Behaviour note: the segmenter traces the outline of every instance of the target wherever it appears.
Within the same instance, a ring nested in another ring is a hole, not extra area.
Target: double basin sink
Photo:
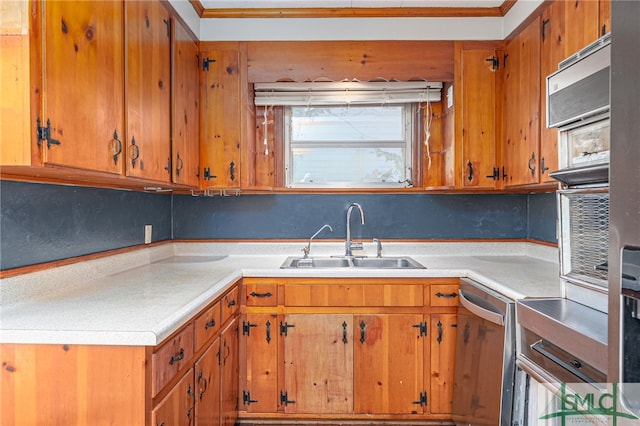
[[[327,268],[357,268],[380,269],[427,269],[411,257],[404,256],[402,257],[310,257],[306,258],[300,257],[291,257],[287,258],[280,268],[283,269],[304,269]]]

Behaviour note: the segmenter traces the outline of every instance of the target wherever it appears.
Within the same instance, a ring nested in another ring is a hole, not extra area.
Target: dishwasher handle
[[[505,323],[503,314],[489,310],[474,303],[466,296],[463,290],[459,288],[460,304],[468,310],[476,315],[497,325],[504,326]]]

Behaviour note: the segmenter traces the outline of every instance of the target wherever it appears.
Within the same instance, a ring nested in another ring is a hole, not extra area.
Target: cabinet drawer
[[[218,332],[221,324],[220,317],[221,315],[220,300],[203,312],[196,320],[195,325],[196,351],[200,349],[202,345]]]
[[[237,312],[239,305],[239,294],[238,287],[236,284],[233,288],[224,295],[220,302],[221,304],[221,324],[223,324],[232,316]]]
[[[277,306],[277,284],[249,284],[245,286],[246,296],[246,306]]]
[[[194,333],[193,326],[190,324],[179,333],[168,341],[160,346],[152,355],[152,397],[154,397],[175,375],[181,368],[189,362],[193,355],[194,341]]]
[[[385,307],[387,306],[400,307],[404,306],[413,307],[423,306],[423,286],[419,284],[380,284],[376,285],[356,284],[336,284],[324,285],[302,284],[284,285],[284,303],[288,306],[317,306],[348,307],[371,306]]]
[[[458,284],[435,284],[430,286],[430,301],[431,306],[437,306],[441,307],[445,306],[458,306]]]

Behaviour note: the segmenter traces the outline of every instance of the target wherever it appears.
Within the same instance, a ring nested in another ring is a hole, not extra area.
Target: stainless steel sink
[[[311,257],[307,258],[295,257],[291,257],[287,258],[280,268],[283,269],[300,269],[331,268],[356,268],[379,269],[425,269],[425,267],[410,257],[387,257],[377,258],[357,257],[353,258],[343,257]]]
[[[425,267],[410,257],[383,257],[381,258],[352,258],[353,267],[366,268],[401,269],[425,269]]]

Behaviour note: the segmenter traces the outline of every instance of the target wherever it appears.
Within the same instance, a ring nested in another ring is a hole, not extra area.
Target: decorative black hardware
[[[170,20],[163,20],[166,26],[166,33],[168,38],[170,38],[171,34],[171,24]]]
[[[171,365],[172,365],[176,362],[181,361],[184,357],[184,349],[182,348],[180,348],[180,350],[179,354],[171,357],[169,363]]]
[[[235,162],[232,161],[230,164],[229,171],[230,176],[230,180],[233,181],[235,180]]]
[[[601,36],[603,36],[607,34],[607,27],[606,23],[602,25],[601,32]]]
[[[237,300],[234,299],[230,300],[227,304],[228,307],[231,307],[236,305],[236,301]]]
[[[280,335],[288,336],[288,328],[291,328],[296,326],[292,324],[288,324],[287,322],[281,322],[280,325]]]
[[[499,180],[500,176],[500,172],[499,168],[495,167],[493,167],[493,174],[491,175],[487,175],[486,177],[495,180]]]
[[[269,344],[272,339],[271,338],[271,322],[269,321],[267,321],[265,325],[266,325],[266,340]]]
[[[215,319],[212,318],[212,319],[205,324],[205,329],[208,329],[214,327],[216,324]]]
[[[254,324],[247,321],[243,321],[242,331],[244,336],[245,335],[250,336],[250,329],[253,327],[257,327],[258,324]]]
[[[201,386],[201,390],[199,393],[199,399],[202,400],[203,396],[206,391],[208,387],[208,383],[206,378],[205,378],[202,370],[201,370],[198,376],[198,378],[197,380],[199,384],[202,381],[204,383],[202,387]]]
[[[190,383],[188,384],[187,395],[195,399],[195,392],[192,390],[191,385]]]
[[[580,368],[582,367],[582,363],[579,360],[575,359],[571,359],[570,358],[569,363],[576,368]]]
[[[454,298],[458,296],[459,295],[455,292],[449,293],[444,293],[438,292],[435,294],[437,297],[450,298]]]
[[[438,333],[437,342],[440,344],[442,342],[443,336],[443,327],[441,321],[438,321],[437,325]]]
[[[204,168],[204,171],[203,180],[208,180],[215,179],[218,177],[215,175],[211,175],[211,170],[208,166],[207,168]]]
[[[204,57],[202,61],[203,71],[209,71],[209,64],[216,61],[217,60],[213,59],[206,57],[205,59]]]
[[[467,164],[469,171],[469,173],[467,179],[470,183],[473,179],[474,170],[473,167],[473,163],[469,160]]]
[[[255,291],[251,293],[250,294],[251,297],[264,298],[272,297],[272,293],[271,292],[261,293],[256,293]]]
[[[289,400],[288,397],[288,392],[286,392],[280,391],[280,404],[285,406],[289,404],[292,404],[296,402],[295,400]]]
[[[505,167],[503,165],[502,170],[502,179],[505,180],[506,180],[506,179],[508,176],[505,171]]]
[[[136,168],[136,163],[140,155],[140,149],[138,145],[136,144],[135,137],[132,137],[131,144],[132,153],[131,160],[132,168]]]
[[[426,391],[424,392],[420,392],[419,397],[420,398],[416,401],[413,401],[412,404],[414,404],[422,406],[427,405],[427,393]]]
[[[164,167],[164,168],[171,176],[171,169],[172,171],[171,163],[171,159],[169,156],[167,166]]]
[[[359,325],[360,329],[360,343],[363,344],[365,343],[366,339],[366,323],[362,320]]]
[[[42,142],[46,140],[48,149],[53,145],[61,145],[61,141],[51,138],[51,126],[50,121],[48,118],[46,127],[42,127],[40,118],[38,116],[37,121],[37,143],[39,147]]]
[[[411,325],[414,328],[418,328],[419,330],[419,336],[422,337],[427,335],[428,331],[427,323],[425,322],[419,322],[421,323]]]
[[[193,406],[191,407],[187,410],[188,423],[189,425],[191,422],[191,415],[194,408]]]
[[[549,171],[549,167],[546,167],[545,164],[545,159],[543,156],[541,159],[541,174],[544,174],[548,169]]]
[[[123,145],[117,134],[117,130],[114,130],[113,139],[117,144],[117,148],[113,155],[114,163],[116,166],[117,164],[119,155],[123,152],[122,151]]]
[[[489,58],[484,59],[486,60],[484,61],[491,62],[492,71],[497,71],[499,68],[499,61],[498,57],[494,56],[493,56]]]
[[[177,153],[177,159],[176,164],[177,162],[176,172],[176,176],[180,177],[180,173],[183,168],[184,165],[179,153]]]
[[[251,399],[251,396],[249,391],[244,391],[243,389],[243,404],[246,405],[251,405],[249,404],[260,402],[257,400]]]
[[[507,66],[507,60],[509,55],[508,54],[504,54],[503,57],[503,67],[506,68]]]
[[[546,26],[550,23],[550,19],[546,19],[542,21],[541,30],[542,41],[544,42],[546,38]]]
[[[347,325],[346,321],[342,323],[343,332],[343,336],[342,340],[344,344],[346,344],[348,343],[347,334]]]
[[[536,170],[535,163],[535,152],[532,152],[532,155],[528,162],[528,168],[530,169],[532,178],[535,174],[535,168]]]

